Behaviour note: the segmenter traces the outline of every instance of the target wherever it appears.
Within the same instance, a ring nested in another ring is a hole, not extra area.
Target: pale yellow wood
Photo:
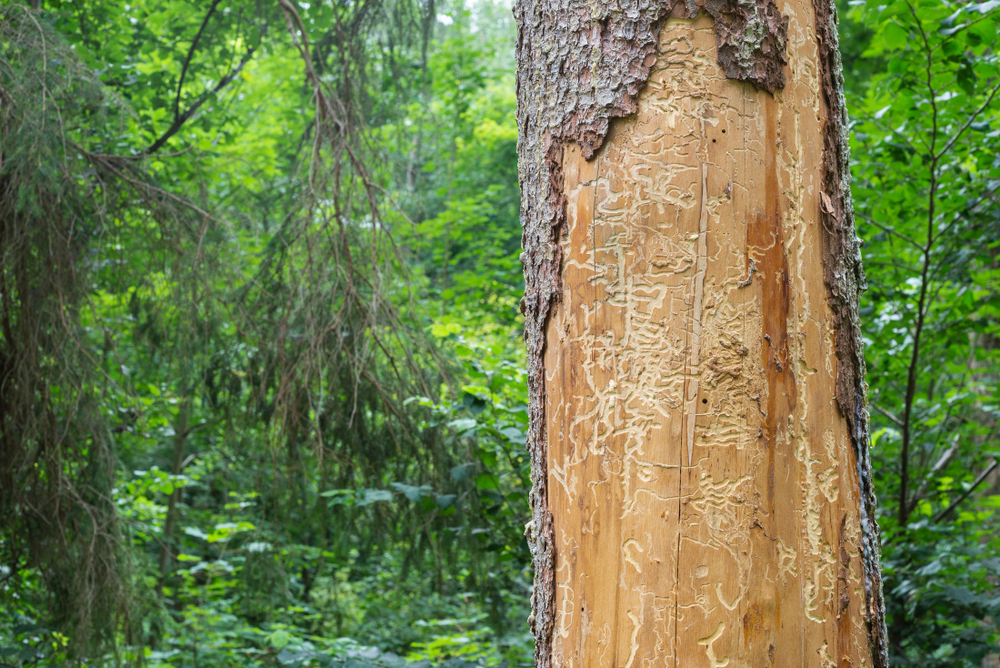
[[[824,108],[820,96],[811,3],[792,0],[781,7],[790,18],[788,84],[775,97],[726,78],[718,65],[711,19],[669,20],[662,31],[660,54],[635,116],[615,122],[602,150],[588,162],[572,144],[564,155],[568,218],[563,265],[564,293],[548,324],[545,362],[549,503],[555,522],[557,611],[552,665],[582,667],[799,667],[871,666],[864,623],[856,458],[834,398],[836,363],[822,262],[820,170]]]

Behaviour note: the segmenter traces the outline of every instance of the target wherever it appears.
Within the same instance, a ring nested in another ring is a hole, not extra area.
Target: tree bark
[[[617,0],[517,0],[519,146],[526,295],[523,301],[531,399],[528,443],[533,465],[532,519],[526,530],[534,560],[533,627],[537,666],[887,666],[879,548],[868,449],[868,423],[858,300],[865,286],[850,199],[845,111],[834,5],[828,0],[665,0],[644,4]]]

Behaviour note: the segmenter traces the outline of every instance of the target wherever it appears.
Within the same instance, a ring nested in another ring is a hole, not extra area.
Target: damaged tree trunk
[[[655,0],[518,0],[518,81],[526,324],[531,398],[529,444],[533,465],[532,519],[527,528],[535,568],[532,623],[538,667],[725,666],[887,666],[877,531],[868,450],[868,426],[858,302],[864,283],[849,191],[846,126],[834,8],[830,0]]]

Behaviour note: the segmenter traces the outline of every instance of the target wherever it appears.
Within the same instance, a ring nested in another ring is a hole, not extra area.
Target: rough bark
[[[860,241],[856,233],[853,204],[850,191],[848,116],[843,86],[843,72],[839,46],[836,4],[831,0],[814,0],[819,62],[821,66],[821,91],[828,112],[823,137],[823,193],[828,195],[829,205],[824,201],[820,212],[824,237],[824,279],[829,290],[831,306],[833,310],[838,366],[836,393],[838,407],[850,426],[853,445],[855,449],[862,500],[860,507],[865,567],[866,616],[875,664],[879,668],[888,665],[888,650],[880,564],[881,558],[880,534],[875,517],[876,500],[869,451],[870,435],[863,344],[860,325],[860,299],[867,286],[861,260]]]
[[[553,655],[553,636],[556,631],[556,539],[549,488],[552,465],[548,453],[546,375],[566,370],[545,367],[568,362],[546,348],[548,342],[561,339],[552,322],[553,311],[564,298],[564,256],[568,249],[567,184],[587,184],[582,165],[598,156],[614,120],[638,113],[640,97],[654,67],[664,68],[661,31],[669,18],[693,19],[702,12],[712,18],[717,64],[726,77],[778,95],[786,82],[789,19],[773,0],[662,0],[652,3],[564,0],[519,0],[514,7],[519,27],[518,48],[519,148],[526,292],[523,302],[531,400],[528,445],[532,461],[532,520],[525,529],[533,552],[535,579],[531,625],[536,638],[536,666],[563,665],[563,660]],[[851,558],[846,546],[859,542],[868,641],[867,658],[878,668],[886,665],[878,538],[870,473],[864,368],[857,305],[864,284],[850,198],[845,111],[833,4],[816,0],[810,16],[797,16],[815,51],[816,86],[821,88],[822,144],[821,184],[809,222],[823,224],[823,275],[829,292],[830,322],[837,361],[833,394],[848,428],[855,469],[857,532],[846,513],[838,528],[841,547],[837,559],[838,619],[850,611]],[[729,341],[730,360],[700,354],[689,338],[681,347],[695,366],[706,367],[711,378],[733,377],[751,349],[758,353],[761,385],[756,391],[761,413],[760,438],[771,459],[770,508],[774,514],[774,450],[787,435],[775,416],[795,409],[773,405],[783,397],[794,406],[797,369],[788,368],[788,312],[792,301],[778,189],[771,187],[774,206],[769,202],[752,220],[744,221],[745,274],[735,281],[735,289],[751,287],[758,272],[759,306],[764,319],[757,344]],[[702,164],[701,207],[721,193],[712,193],[707,168]],[[707,255],[707,222],[696,228],[699,258]],[[704,299],[705,268],[698,266],[692,274],[703,283],[692,298]],[[704,313],[696,309],[694,338],[699,338]],[[690,468],[695,438],[688,437],[685,457]],[[763,623],[749,612],[743,618],[744,626]],[[705,636],[706,658],[712,659],[713,638]],[[756,112],[768,109],[766,101],[754,102]],[[757,515],[747,520],[763,527]],[[701,396],[694,382],[694,400]],[[596,656],[587,662],[603,665]],[[829,660],[841,666],[841,656]]]

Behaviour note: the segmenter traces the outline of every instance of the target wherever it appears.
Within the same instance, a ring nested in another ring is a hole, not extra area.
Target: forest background
[[[521,328],[513,19],[508,5],[492,0],[201,0],[41,0],[0,6],[0,663],[11,666],[274,666],[531,665],[529,556],[522,533],[527,517],[526,403]],[[853,187],[869,285],[862,307],[893,666],[995,666],[1000,636],[1000,479],[997,474],[1000,352],[1000,139],[999,0],[968,4],[943,0],[855,0],[839,8],[851,122]]]

